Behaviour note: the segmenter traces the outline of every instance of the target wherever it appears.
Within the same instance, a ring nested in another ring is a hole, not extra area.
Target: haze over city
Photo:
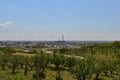
[[[120,32],[120,7],[119,2],[120,4],[120,0],[1,0],[0,3],[0,40],[57,40],[63,35],[65,36],[65,40],[120,40],[120,36],[119,38]]]

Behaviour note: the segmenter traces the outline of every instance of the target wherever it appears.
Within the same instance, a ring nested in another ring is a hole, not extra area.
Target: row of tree
[[[83,80],[91,78],[94,74],[96,75],[95,79],[98,80],[100,75],[103,73],[104,73],[104,76],[108,76],[108,74],[110,74],[112,75],[116,73],[119,74],[120,72],[117,72],[120,68],[119,69],[120,63],[119,64],[120,56],[116,56],[118,57],[116,59],[112,59],[100,60],[93,57],[87,57],[83,59],[81,59],[73,57],[65,57],[64,55],[56,54],[51,55],[45,54],[38,54],[32,57],[28,57],[16,55],[9,55],[9,56],[5,54],[1,54],[0,57],[0,65],[3,71],[4,70],[11,69],[11,74],[15,75],[16,73],[16,69],[20,68],[23,69],[24,69],[24,76],[27,76],[27,72],[30,70],[35,70],[35,74],[34,72],[33,77],[36,80],[40,80],[46,76],[45,73],[45,71],[48,65],[54,64],[55,65],[55,69],[57,72],[56,76],[56,80],[62,80],[60,72],[61,72],[61,68],[63,68],[68,69],[68,70],[73,76],[75,78],[78,80]]]
[[[60,53],[67,53],[72,52],[74,55],[74,52],[77,53],[85,53],[89,52],[90,55],[88,57],[88,55],[82,59],[81,58],[77,58],[70,56],[66,56],[63,54],[49,54],[39,53],[34,56],[30,57],[17,55],[14,55],[15,51],[13,48],[9,47],[4,48],[0,48],[0,65],[2,70],[6,70],[10,69],[11,70],[11,74],[14,75],[16,74],[16,70],[20,68],[24,70],[24,76],[27,76],[28,71],[33,70],[36,72],[34,73],[33,74],[33,78],[36,80],[41,80],[41,79],[46,77],[46,75],[45,71],[47,67],[54,64],[55,67],[54,67],[57,72],[55,80],[62,80],[61,72],[62,68],[63,68],[71,73],[75,79],[80,80],[87,80],[92,78],[94,74],[95,78],[95,80],[100,80],[98,79],[102,76],[100,75],[108,76],[114,79],[120,79],[120,61],[119,44],[120,42],[113,42],[115,43],[100,44],[96,45],[84,46],[79,49],[64,49],[66,48],[60,49]],[[103,56],[103,57],[94,57],[99,54],[99,52],[98,54],[99,49]],[[112,54],[106,55],[106,53],[110,53],[108,52],[112,51]],[[103,59],[104,55],[105,56],[112,56],[109,58],[110,57],[105,57],[107,59]],[[117,78],[116,76],[117,74]],[[107,46],[109,47],[106,47]]]

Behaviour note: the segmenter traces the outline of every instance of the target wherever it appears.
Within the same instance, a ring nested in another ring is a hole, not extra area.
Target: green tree
[[[33,79],[34,78],[37,80],[42,80],[40,79],[45,78],[45,71],[44,73],[46,66],[47,68],[48,61],[46,56],[42,54],[37,54],[34,58],[34,64],[36,73],[33,75]]]
[[[59,54],[54,54],[51,59],[51,63],[55,65],[57,70],[58,68],[59,70],[60,65],[63,65],[64,63],[64,56]]]
[[[95,75],[96,75],[95,80],[99,80],[99,75],[101,74],[102,70],[102,62],[97,60],[94,66],[94,70],[93,68]]]
[[[12,74],[14,75],[15,74],[15,70],[16,70],[19,64],[19,56],[15,55],[11,57],[11,64]]]
[[[63,55],[59,54],[54,54],[51,59],[51,63],[55,65],[55,69],[57,70],[56,80],[62,80],[60,72],[61,72],[60,66],[64,65],[65,59]]]
[[[31,64],[29,64],[30,70],[33,70],[34,66],[34,57],[30,57],[29,59],[29,63]]]
[[[71,72],[75,77],[77,80],[85,80],[87,77],[92,75],[94,66],[93,60],[91,58],[87,58],[85,59],[79,60],[76,65],[72,68]]]
[[[5,67],[9,61],[9,56],[5,54],[0,54],[0,65],[3,71],[4,69],[5,71]]]
[[[0,51],[8,55],[10,55],[16,52],[17,51],[13,48],[9,46],[1,48],[0,47]]]
[[[109,60],[102,60],[102,64],[101,67],[102,65],[102,70],[105,76],[107,76],[108,72],[109,71],[110,71],[111,66]]]
[[[76,63],[76,59],[73,57],[66,57],[65,60],[65,66],[69,67],[71,69]]]
[[[24,63],[24,76],[26,76],[29,68],[29,59],[30,58],[26,57]]]
[[[69,49],[65,48],[62,48],[58,51],[63,54],[64,53],[69,52]]]
[[[25,62],[27,58],[28,57],[22,56],[20,54],[19,59],[20,68],[23,68]]]

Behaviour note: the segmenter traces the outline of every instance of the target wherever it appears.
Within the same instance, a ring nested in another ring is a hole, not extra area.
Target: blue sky
[[[120,40],[120,4],[120,0],[0,0],[0,40],[56,40],[63,35],[64,35],[66,40]]]

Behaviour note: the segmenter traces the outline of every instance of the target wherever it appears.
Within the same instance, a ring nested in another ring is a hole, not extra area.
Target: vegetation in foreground
[[[54,51],[54,54],[47,54],[40,52],[39,53],[37,52],[33,54],[31,53],[27,53],[27,55],[16,55],[16,49],[10,47],[0,48],[0,80],[120,80],[120,42],[118,41],[111,43],[97,44],[93,45],[83,46],[81,48],[75,49],[71,49],[63,48],[59,50]],[[33,56],[28,56],[28,54],[31,55]],[[25,53],[20,53],[23,54]]]

